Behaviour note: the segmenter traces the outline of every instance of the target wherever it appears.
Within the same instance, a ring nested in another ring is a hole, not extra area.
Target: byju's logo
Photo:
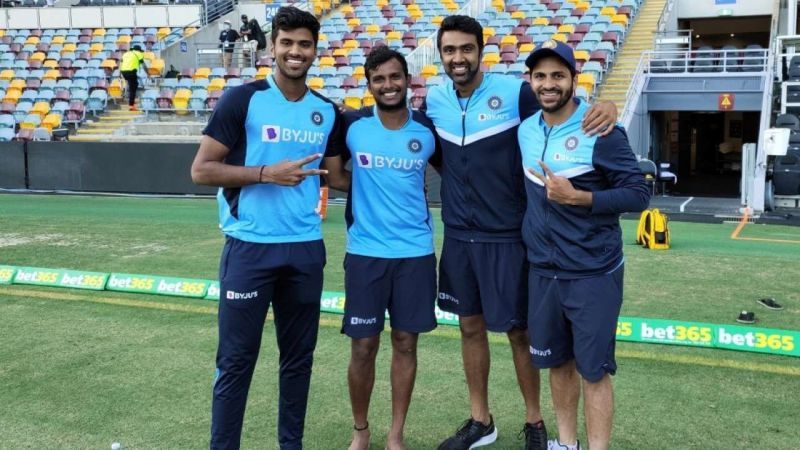
[[[355,317],[351,317],[350,320],[350,324],[353,325],[369,325],[377,323],[377,319],[376,317],[366,318]]]
[[[271,125],[264,125],[262,128],[262,141],[267,142],[276,143],[280,141],[281,129],[279,126]]]
[[[226,299],[231,300],[245,300],[254,299],[258,297],[258,291],[247,292],[241,293],[228,290],[226,293]]]
[[[372,168],[372,154],[368,153],[357,152],[356,154],[358,163],[359,166],[365,168]]]
[[[417,153],[422,149],[422,145],[420,141],[416,139],[411,139],[408,144],[408,150],[413,153]]]

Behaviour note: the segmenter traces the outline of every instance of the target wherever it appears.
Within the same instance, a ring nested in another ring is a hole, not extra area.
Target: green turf
[[[115,439],[127,449],[190,449],[207,447],[210,396],[216,335],[214,311],[192,313],[93,303],[100,300],[132,300],[158,305],[216,306],[214,302],[104,292],[100,293],[15,286],[0,291],[0,449],[39,448],[108,448]],[[615,378],[618,406],[615,424],[614,449],[699,448],[798,448],[800,375],[771,373],[769,367],[797,369],[798,359],[736,352],[624,343],[620,344],[619,375]],[[2,195],[0,199],[0,264],[7,264],[214,278],[222,240],[217,229],[214,201]],[[739,309],[756,309],[763,327],[800,329],[799,245],[730,240],[735,225],[672,223],[673,249],[657,253],[627,245],[625,315],[730,323]],[[421,340],[419,377],[408,425],[408,444],[410,449],[430,449],[457,426],[468,410],[456,330],[444,327]],[[345,449],[351,428],[345,378],[348,341],[337,332],[337,316],[324,316],[315,362],[306,443],[308,449]],[[275,448],[276,359],[273,327],[267,323],[261,360],[253,383],[243,438],[244,449]],[[509,349],[498,335],[492,339],[493,370],[489,397],[502,438],[494,448],[522,448],[515,436],[521,426],[522,404],[514,381]],[[343,227],[341,208],[332,208],[324,229],[328,250],[326,289],[342,290]],[[389,419],[388,348],[381,350],[371,421],[376,450],[385,434]],[[741,236],[800,240],[799,228],[748,225]],[[760,296],[773,296],[788,307],[782,312],[768,312],[753,303]],[[665,361],[669,356],[695,358],[724,367]],[[547,388],[543,390],[545,420],[554,426]],[[626,241],[632,241],[633,222],[624,222]],[[749,368],[730,368],[726,361]]]

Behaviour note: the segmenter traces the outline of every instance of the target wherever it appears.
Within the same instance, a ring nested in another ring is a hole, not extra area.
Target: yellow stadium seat
[[[111,71],[115,70],[117,66],[117,61],[109,58],[110,59],[105,59],[100,65],[101,68]]]
[[[583,1],[579,1],[575,3],[575,8],[578,9],[587,10],[591,8],[591,4],[588,2]]]
[[[345,57],[349,55],[350,49],[340,48],[334,50],[332,55],[334,58],[339,57]]]
[[[484,54],[482,62],[489,67],[490,67],[500,62],[500,55],[497,53],[488,53]]]
[[[106,30],[103,28],[96,28],[95,30],[94,28],[92,35],[95,36],[99,36],[101,37],[106,35]]]
[[[402,33],[399,31],[391,31],[386,34],[386,39],[389,40],[401,40],[402,38]]]
[[[352,6],[350,5],[345,5],[340,8],[340,11],[344,14],[350,13],[354,13],[354,10]]]
[[[73,52],[73,54],[76,50],[76,44],[72,43],[67,43],[62,46],[61,54],[63,55],[66,53]]]
[[[65,37],[60,35],[56,35],[55,37],[54,35],[51,41],[51,45],[55,45],[57,44],[59,45],[64,44],[65,40]]]
[[[116,43],[119,44],[129,44],[131,41],[131,36],[129,35],[122,35],[118,36]]]
[[[264,79],[269,76],[272,72],[272,69],[269,67],[260,67],[257,72],[255,76],[255,79],[260,80]]]
[[[559,26],[557,30],[558,33],[567,34],[573,33],[575,30],[575,26],[571,24],[564,24],[560,26]]]
[[[348,19],[347,24],[351,29],[356,26],[362,25],[360,19],[356,18],[350,18],[352,19]]]
[[[535,47],[534,44],[530,43],[525,43],[520,45],[518,50],[520,54],[525,53],[529,53],[533,51]]]
[[[90,46],[89,51],[93,56],[95,53],[102,52],[104,47],[102,43],[92,43]]]
[[[30,56],[29,61],[44,61],[46,58],[46,54],[42,52],[36,51],[38,52],[35,52]]]
[[[348,49],[355,49],[359,47],[359,43],[357,40],[353,39],[348,39],[343,41],[342,46],[343,48]]]
[[[163,40],[166,36],[170,34],[171,30],[169,27],[162,27],[157,30],[156,36],[158,40]]]
[[[595,83],[595,79],[594,74],[590,73],[579,73],[578,76],[578,86],[584,87],[590,94],[594,89]]]
[[[413,11],[409,11],[409,16],[415,19],[415,20],[419,20],[420,18],[424,17],[424,13],[422,11],[416,10],[411,10]]]
[[[211,72],[210,68],[204,67],[200,67],[195,70],[193,77],[193,79],[200,79],[205,78],[205,79],[209,78]]]
[[[580,60],[585,62],[590,60],[590,55],[588,51],[582,50],[577,50],[575,51],[574,52],[574,58],[577,60],[575,61]]]
[[[59,70],[55,69],[51,69],[46,71],[43,77],[44,80],[49,80],[47,79],[53,80],[57,80],[60,75],[60,74]]]
[[[50,106],[49,102],[45,101],[36,102],[29,112],[31,114],[36,114],[43,118],[48,114],[50,110]]]
[[[501,38],[501,45],[512,45],[516,46],[518,44],[518,40],[516,36],[514,35],[506,35]]]
[[[558,33],[551,35],[550,39],[557,41],[565,43],[567,42],[567,36],[563,34],[559,33]]]
[[[422,76],[427,79],[427,78],[438,75],[438,67],[435,65],[430,64],[432,65],[427,65],[423,66],[421,73],[421,77]]]
[[[118,100],[122,98],[123,92],[122,81],[118,78],[113,78],[108,88],[108,94],[111,99]]]
[[[353,74],[352,76],[358,80],[361,79],[365,78],[365,71],[363,66],[355,66],[353,70]]]
[[[628,18],[626,15],[622,14],[616,14],[618,15],[614,15],[611,19],[611,23],[614,24],[619,24],[624,26],[627,27],[628,23]]]
[[[186,27],[183,31],[183,36],[186,37],[190,36],[196,32],[197,32],[197,28],[195,27]]]
[[[545,26],[549,24],[549,19],[544,17],[538,17],[533,20],[532,25],[536,26],[543,25]]]
[[[455,3],[451,2],[442,2],[443,5],[448,11],[453,12],[458,10],[459,9],[459,5]]]
[[[375,105],[375,100],[373,95],[368,91],[367,90],[362,100],[362,107],[371,107]]]
[[[515,11],[511,13],[511,18],[514,19],[521,20],[519,19],[524,19],[527,17],[526,16],[525,12],[521,11]]]
[[[15,73],[13,69],[6,69],[1,71],[0,72],[0,80],[9,81],[13,79]]]
[[[309,79],[308,86],[313,89],[320,90],[318,89],[323,89],[324,87],[325,82],[323,78],[319,77],[313,77]]]
[[[484,40],[488,39],[490,37],[495,36],[496,32],[494,28],[492,27],[484,27],[483,30],[483,34]]]
[[[147,66],[148,75],[153,76],[161,76],[164,70],[165,65],[165,61],[162,59],[156,59],[151,61]]]
[[[209,93],[215,91],[224,89],[225,85],[225,81],[226,82],[224,78],[216,78],[211,80],[210,81],[207,88],[207,89]]]
[[[24,120],[20,123],[20,128],[23,129],[31,129],[31,130],[36,128],[41,124],[39,123],[31,122]],[[41,120],[38,121],[41,122]]]
[[[389,1],[387,0],[376,0],[376,5],[378,8],[382,8],[383,6],[387,6],[389,3]]]
[[[7,89],[5,96],[2,101],[4,103],[11,103],[16,105],[18,101],[21,96],[21,91],[19,90],[13,89],[9,89],[8,91]]]
[[[184,88],[179,88],[176,92],[173,98],[173,106],[175,109],[177,114],[184,114],[188,113],[188,105],[192,92],[190,89]]]
[[[146,65],[147,64],[151,63],[149,62],[155,59],[155,53],[151,51],[146,51],[144,52],[143,53],[143,57],[145,61]]]
[[[35,36],[28,36],[25,42],[26,45],[35,45],[39,44],[40,41],[39,37]]]
[[[369,33],[379,33],[380,31],[380,26],[376,24],[369,24],[368,26],[367,24],[366,31]]]
[[[319,60],[319,66],[320,68],[329,67],[333,67],[335,64],[335,59],[332,57],[321,57]]]
[[[611,6],[605,6],[600,10],[600,14],[606,16],[612,17],[612,16],[616,15],[616,8],[615,8]]]
[[[421,11],[420,6],[417,4],[410,4],[406,6],[406,8],[408,12],[415,11]]]
[[[505,9],[505,2],[502,0],[492,0],[491,6],[498,12],[503,12]]]
[[[48,129],[51,133],[54,128],[60,128],[62,121],[62,116],[58,113],[48,113],[42,121],[41,126]]]
[[[4,29],[0,29],[0,37],[6,36],[4,35],[6,34]]]
[[[344,100],[344,104],[349,107],[355,109],[360,109],[362,106],[362,99],[359,97],[354,96],[350,95],[346,95]]]
[[[43,68],[48,69],[57,69],[58,65],[57,61],[53,59],[48,59],[43,62]]]
[[[327,34],[320,32],[318,36],[318,41],[327,41],[329,40]]]
[[[25,89],[26,85],[26,80],[17,78],[12,80],[9,85],[9,89],[13,89],[21,91]]]

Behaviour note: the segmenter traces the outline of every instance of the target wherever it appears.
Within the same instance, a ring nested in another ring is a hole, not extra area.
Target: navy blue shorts
[[[440,309],[462,316],[483,315],[487,328],[495,332],[507,332],[514,328],[525,329],[527,322],[527,275],[529,265],[526,258],[526,250],[523,242],[496,243],[459,241],[451,238],[444,238],[440,266],[438,304]]]
[[[435,314],[436,284],[436,259],[434,254],[418,257],[392,259],[363,256],[348,253],[344,260],[346,296],[342,332],[352,338],[363,338],[378,335],[384,328],[384,315],[388,309],[391,328],[411,333],[419,333],[431,331],[437,326]]]
[[[528,321],[528,327],[533,365],[539,368],[557,367],[575,358],[578,373],[589,382],[599,382],[607,373],[612,375],[616,372],[615,351],[615,339],[617,324],[622,303],[624,267],[620,267],[609,274],[579,279],[555,279],[538,275],[531,270],[529,276],[530,299]]]

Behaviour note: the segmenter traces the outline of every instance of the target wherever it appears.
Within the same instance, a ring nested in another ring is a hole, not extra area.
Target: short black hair
[[[320,24],[316,17],[310,13],[291,6],[286,6],[279,8],[272,20],[271,41],[275,44],[279,30],[287,31],[291,31],[302,28],[307,28],[311,33],[316,46],[319,36]]]
[[[136,44],[137,45],[133,45],[132,50],[138,51],[142,51],[142,47],[140,45]]]
[[[447,17],[443,20],[437,33],[437,47],[441,52],[441,42],[443,34],[448,31],[457,31],[474,35],[477,42],[479,51],[482,51],[484,46],[483,33],[483,28],[477,20],[471,17],[463,15],[452,15]]]
[[[370,71],[375,70],[381,65],[393,59],[399,60],[403,70],[403,72],[407,77],[409,74],[408,65],[404,56],[396,50],[393,50],[386,46],[382,45],[373,48],[366,59],[364,66],[365,74],[367,80],[369,83],[370,75]]]

